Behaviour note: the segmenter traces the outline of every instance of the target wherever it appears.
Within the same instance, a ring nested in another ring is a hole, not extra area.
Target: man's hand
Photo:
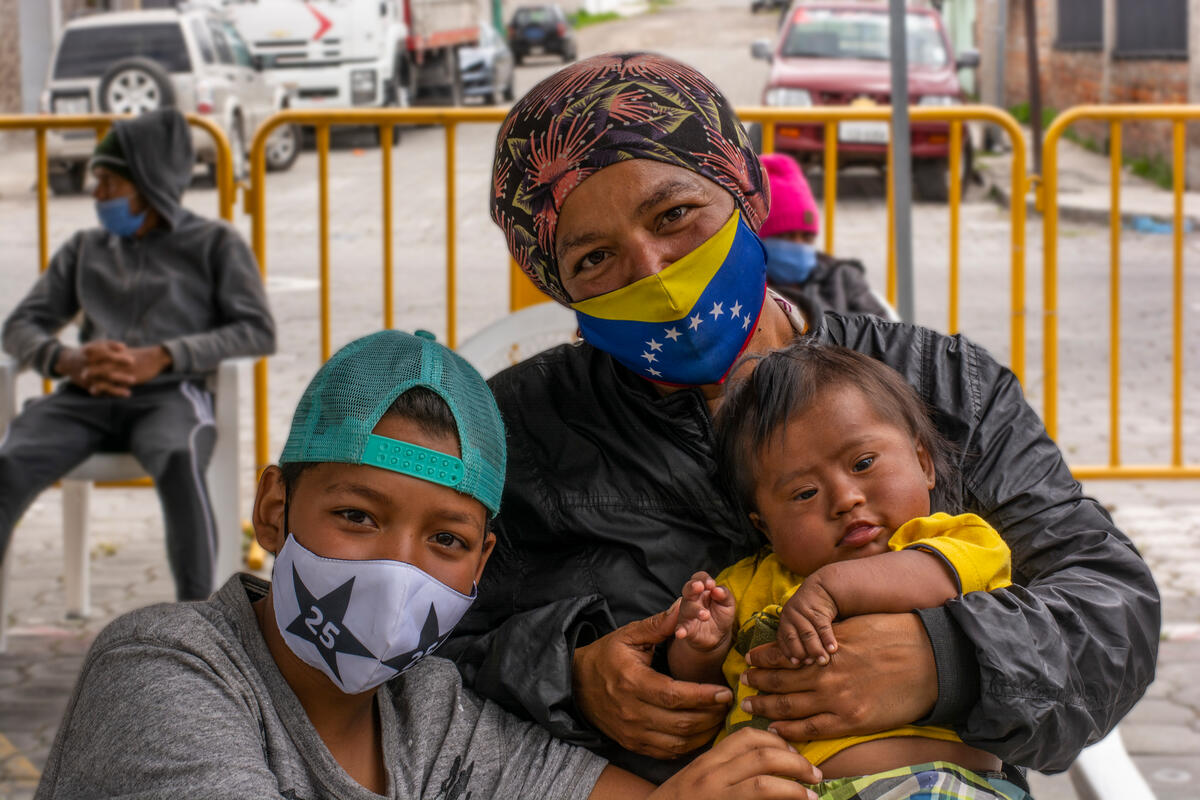
[[[129,397],[131,387],[148,381],[170,366],[171,360],[167,350],[160,346],[129,348],[123,343],[110,340],[97,340],[76,348],[62,348],[55,365],[55,371],[63,375],[95,396],[110,396]]]
[[[789,741],[804,741],[878,732],[908,724],[928,714],[937,700],[936,668],[930,642],[917,616],[911,613],[860,615],[835,624],[838,651],[827,666],[794,666],[776,643],[752,649],[746,658],[751,666],[743,675],[742,681],[764,693],[747,699],[750,713],[777,720],[770,728]]]
[[[727,687],[678,681],[657,672],[651,666],[654,646],[674,636],[680,606],[677,600],[669,609],[646,619],[630,623],[588,645],[575,649],[573,665],[574,695],[577,707],[589,722],[626,749],[660,759],[674,758],[698,748],[711,739],[723,722],[733,694]]]

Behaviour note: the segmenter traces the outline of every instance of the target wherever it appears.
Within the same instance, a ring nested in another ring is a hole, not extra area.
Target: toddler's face
[[[928,453],[903,428],[882,419],[859,390],[849,386],[832,388],[822,392],[808,410],[796,416],[758,452],[753,522],[765,533],[782,563],[793,571],[805,575],[828,563],[887,552],[887,541],[901,524],[930,512],[929,490],[935,485],[932,461]]]

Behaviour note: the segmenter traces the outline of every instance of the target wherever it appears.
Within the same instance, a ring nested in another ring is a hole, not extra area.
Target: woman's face
[[[568,197],[561,210],[556,231],[555,254],[564,287],[576,303],[618,289],[658,272],[689,253],[715,234],[729,218],[735,209],[734,197],[716,183],[685,168],[644,159],[634,159],[603,168],[585,180]]]

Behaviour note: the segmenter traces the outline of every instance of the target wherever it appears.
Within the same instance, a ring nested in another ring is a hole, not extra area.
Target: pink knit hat
[[[760,156],[761,162],[769,177],[771,203],[767,218],[758,231],[759,237],[764,238],[797,232],[817,234],[819,227],[819,211],[808,183],[794,159],[784,154],[773,153]]]

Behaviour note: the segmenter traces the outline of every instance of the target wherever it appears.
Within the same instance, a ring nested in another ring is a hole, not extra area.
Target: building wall
[[[1143,59],[1112,59],[1115,40],[1115,3],[1107,0],[1104,49],[1093,51],[1055,49],[1057,30],[1057,0],[1036,0],[1038,65],[1043,108],[1062,110],[1082,104],[1159,104],[1200,102],[1200,43],[1195,35],[1189,37],[1191,60]],[[1007,107],[1029,102],[1027,58],[1025,0],[1008,0],[1007,41],[1005,52],[1005,95],[1001,104]],[[1159,157],[1169,161],[1172,155],[1172,139],[1169,123],[1146,123],[1122,125],[1123,153],[1130,157]],[[1108,123],[1082,122],[1072,126],[1072,131],[1106,151],[1110,136]],[[1191,126],[1189,133],[1189,185],[1200,186],[1200,126]],[[1200,13],[1200,0],[1192,0],[1189,10],[1189,25],[1195,30]]]

